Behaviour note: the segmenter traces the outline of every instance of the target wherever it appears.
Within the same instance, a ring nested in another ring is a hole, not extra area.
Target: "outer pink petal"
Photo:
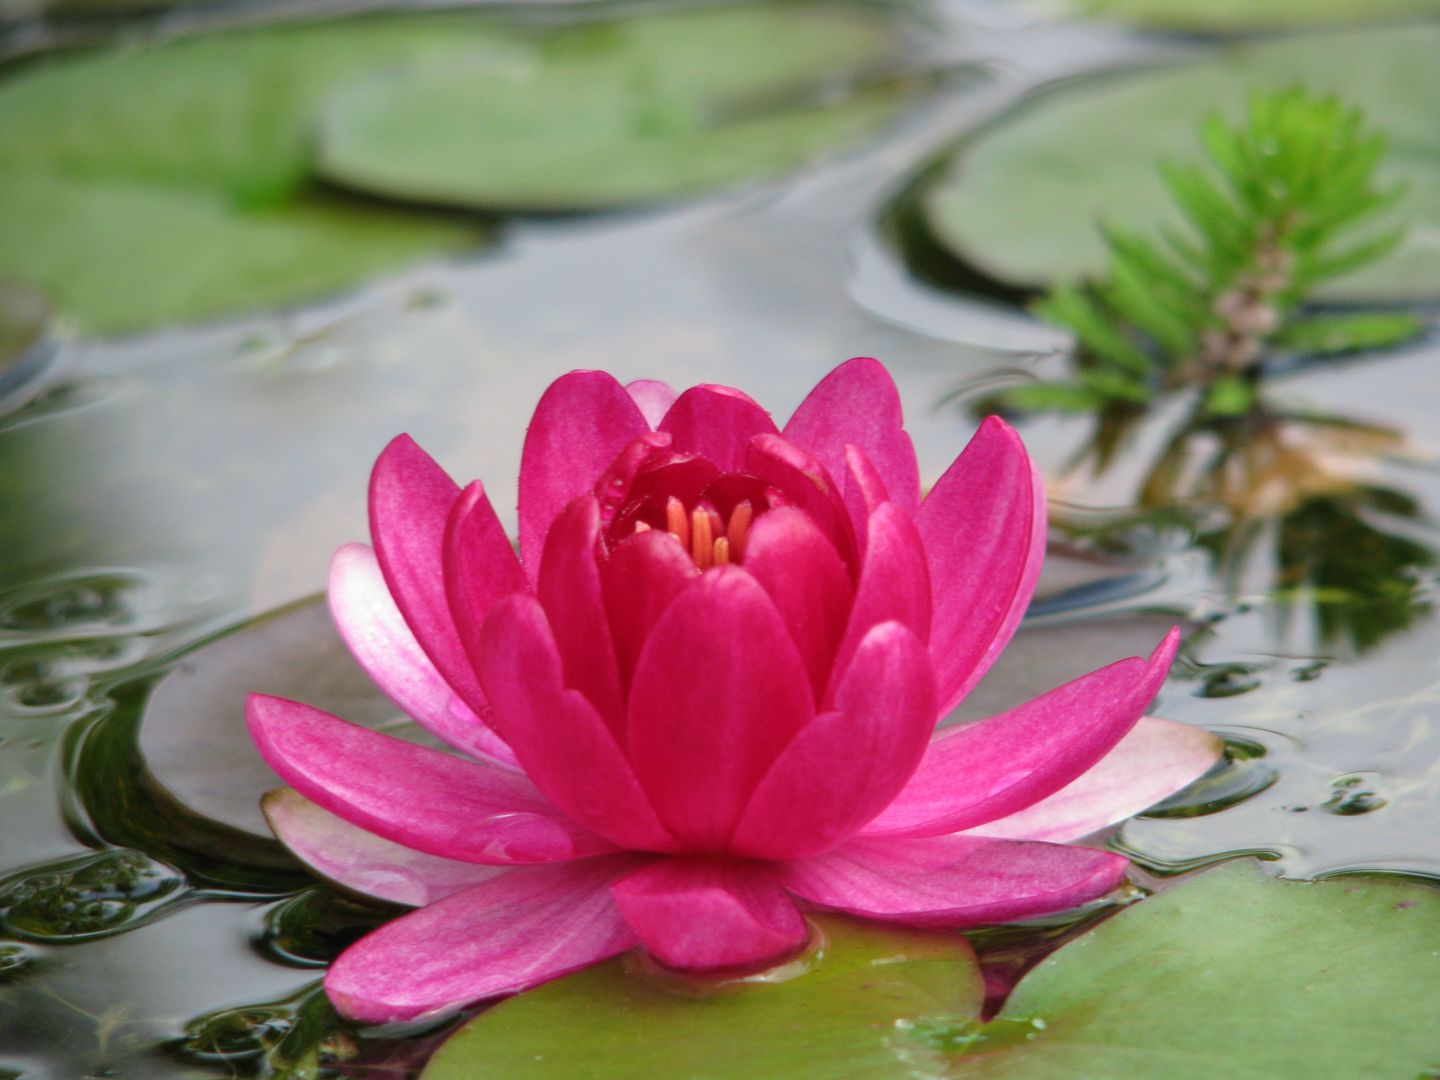
[[[563,661],[565,685],[582,693],[618,734],[623,731],[624,704],[620,676],[608,623],[599,570],[600,510],[596,497],[589,495],[575,499],[552,524],[546,543],[536,590]]]
[[[586,698],[563,685],[560,657],[544,612],[533,596],[515,595],[497,605],[485,627],[476,663],[493,698],[497,719],[531,777],[542,792],[571,817],[623,847],[666,851],[675,849],[675,841],[664,828],[607,725]]]
[[[640,409],[645,419],[652,429],[657,427],[678,397],[678,391],[662,381],[646,379],[639,379],[626,384],[625,388]]]
[[[558,378],[545,392],[532,418],[525,441],[519,483],[519,539],[521,555],[528,573],[534,580],[550,524],[573,499],[589,490],[628,443],[651,429],[635,400],[609,373],[595,371],[576,371]]]
[[[619,911],[649,953],[662,964],[675,969],[702,972],[772,964],[801,948],[808,938],[808,929],[793,900],[756,866],[719,859],[666,859],[643,867],[610,887]]]
[[[1164,799],[1206,773],[1223,757],[1224,740],[1200,727],[1146,716],[1097,764],[1056,793],[1022,811],[967,831],[969,835],[1061,842],[1082,838],[1141,812]]]
[[[379,687],[408,715],[445,742],[473,756],[514,765],[514,754],[498,735],[455,694],[420,647],[390,595],[373,550],[363,544],[351,544],[340,548],[332,559],[329,578],[328,599],[334,623],[353,656]]]
[[[299,793],[356,825],[408,847],[449,858],[496,865],[559,861],[614,849],[612,845],[561,816],[522,774],[465,760],[368,730],[303,704],[254,693],[247,700],[247,721],[251,735],[263,759]]]
[[[864,560],[844,636],[835,656],[831,691],[843,677],[860,642],[873,626],[893,619],[908,627],[922,642],[928,640],[932,623],[931,586],[925,551],[913,522],[892,503],[880,503],[868,518]]]
[[[670,603],[700,572],[690,555],[672,534],[656,530],[635,534],[620,542],[599,565],[607,616],[623,684],[628,686],[638,657],[648,635]]]
[[[904,430],[900,398],[888,371],[876,360],[862,357],[850,360],[833,370],[811,391],[784,429],[785,437],[815,455],[836,478],[846,474],[845,447],[855,445],[874,463],[893,499],[907,514],[915,511],[919,501],[918,467],[912,442]]]
[[[940,688],[942,714],[952,709],[991,666],[1017,628],[1037,583],[1045,545],[1045,507],[1043,486],[1015,432],[1001,420],[991,416],[926,497],[915,518],[927,552],[936,601],[930,641]]]
[[[423,906],[508,871],[505,867],[458,861],[419,852],[366,831],[321,808],[292,789],[284,788],[267,793],[261,803],[272,830],[285,846],[316,873],[343,888],[372,897],[409,906]]]
[[[775,606],[754,579],[740,567],[726,566],[708,571],[683,591],[669,606],[650,635],[637,664],[630,694],[628,755],[667,828],[687,847],[698,852],[723,851],[754,787],[786,744],[815,714],[804,665]]]
[[[1013,921],[1068,909],[1105,894],[1121,882],[1129,862],[1117,854],[1082,847],[962,836],[911,840],[854,840],[823,856],[779,864],[775,877],[789,891],[818,906],[867,917],[918,925],[958,928]]]
[[[1179,634],[1175,629],[1145,663],[1133,657],[1097,670],[1005,713],[948,731],[932,742],[915,774],[896,799],[865,828],[864,835],[931,836],[968,829],[1017,813],[1063,788],[1097,763],[1132,729],[1162,684],[1178,646]]]
[[[854,591],[845,567],[834,547],[803,511],[792,507],[779,507],[759,517],[748,534],[743,565],[768,594],[784,620],[804,662],[817,701],[826,689],[836,652],[845,629]]]
[[[745,394],[733,388],[716,385],[698,385],[683,392],[658,425],[658,430],[671,433],[673,450],[696,454],[709,460],[723,473],[741,472],[744,466],[747,445],[755,435],[777,434],[778,430],[767,412]]]
[[[486,702],[459,638],[448,606],[442,562],[446,525],[452,507],[459,496],[458,485],[407,435],[400,435],[385,448],[372,469],[369,493],[369,516],[375,551],[390,593],[415,636],[442,676],[473,712],[483,715]]]
[[[621,953],[635,945],[635,936],[620,916],[607,890],[611,881],[635,867],[637,858],[623,854],[556,866],[515,869],[390,922],[349,947],[331,966],[325,978],[326,991],[341,1014],[367,1024],[443,1016],[481,999],[514,993]]]
[[[820,854],[847,839],[890,802],[912,774],[926,748],[934,720],[934,679],[925,647],[905,626],[891,621],[873,628],[866,636],[836,693],[836,712],[824,713],[797,734],[758,786],[735,832],[732,851],[756,858],[783,859]]]

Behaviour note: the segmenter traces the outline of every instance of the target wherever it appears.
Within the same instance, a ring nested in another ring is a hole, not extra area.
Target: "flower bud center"
[[[665,506],[665,532],[676,539],[688,553],[701,571],[717,566],[742,562],[750,526],[754,518],[754,508],[749,500],[742,500],[734,506],[727,521],[713,505],[703,503],[687,513],[684,504],[674,496],[669,496]],[[636,521],[635,532],[651,531],[652,526],[642,521]]]

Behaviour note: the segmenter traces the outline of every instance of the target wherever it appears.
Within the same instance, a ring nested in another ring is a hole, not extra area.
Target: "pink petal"
[[[780,496],[772,501],[782,505],[791,505],[805,512],[831,543],[847,566],[856,566],[856,537],[843,498],[828,471],[816,458],[779,436],[762,435],[756,437],[747,451],[745,470],[770,485]]]
[[[662,964],[675,969],[702,972],[737,968],[769,966],[797,951],[808,939],[808,927],[792,899],[757,867],[718,859],[668,859],[648,864],[610,887],[619,911],[647,951]]]
[[[498,735],[455,694],[420,647],[390,595],[374,552],[366,545],[352,544],[340,548],[332,559],[329,578],[328,599],[334,623],[354,658],[379,687],[408,715],[445,742],[473,756],[514,765],[514,754]]]
[[[612,881],[638,865],[634,856],[619,855],[554,866],[515,869],[394,920],[353,944],[331,966],[325,978],[326,991],[341,1014],[360,1022],[375,1023],[436,1018],[483,999],[514,993],[621,953],[635,945],[635,936],[618,913],[607,889]]]
[[[672,600],[701,573],[688,553],[670,533],[654,530],[635,534],[620,542],[599,565],[607,616],[623,684],[628,686],[638,657],[647,637]]]
[[[1109,892],[1122,880],[1129,862],[1117,854],[1074,846],[962,836],[950,836],[913,840],[854,840],[825,855],[777,865],[776,879],[792,893],[819,906],[856,915],[916,925],[959,928],[1007,922],[1069,909]]]
[[[755,858],[783,859],[820,854],[851,836],[894,798],[913,772],[925,751],[935,718],[934,678],[925,646],[904,625],[888,621],[868,632],[836,693],[836,711],[822,714],[799,732],[759,784],[735,832],[732,851]]]
[[[522,560],[533,580],[537,571],[549,526],[572,500],[589,490],[628,443],[651,429],[631,395],[608,372],[576,371],[558,378],[545,392],[532,418],[525,441],[519,483],[519,541]]]
[[[904,430],[900,398],[888,371],[877,360],[862,357],[850,360],[833,370],[811,391],[784,429],[784,437],[816,456],[836,478],[846,475],[846,445],[855,445],[874,463],[892,498],[907,514],[914,513],[919,501],[918,467],[912,442]]]
[[[784,622],[765,592],[744,569],[731,565],[707,571],[672,601],[650,635],[637,664],[630,694],[628,756],[665,825],[687,848],[702,852],[723,850],[752,790],[785,745],[815,715],[807,675]]]
[[[745,549],[744,567],[769,595],[786,624],[810,676],[812,689],[817,699],[825,691],[837,647],[844,632],[854,592],[845,568],[834,548],[804,512],[792,507],[780,507],[759,517],[750,530]]]
[[[682,393],[658,426],[658,430],[672,433],[673,449],[679,452],[696,454],[710,461],[723,473],[742,472],[746,458],[746,447],[755,435],[779,433],[768,413],[739,390],[719,385],[698,385]]]
[[[493,695],[496,718],[535,784],[552,802],[572,818],[623,847],[654,850],[674,850],[675,842],[662,825],[611,731],[594,707],[578,692],[564,688],[560,656],[543,610],[535,598],[517,594],[496,605],[484,629],[478,663],[485,685]]]
[[[1105,757],[1066,787],[1022,811],[968,830],[970,835],[1057,842],[1076,840],[1131,817],[1170,796],[1209,771],[1223,757],[1224,740],[1200,727],[1145,716]]]
[[[404,847],[351,824],[304,798],[291,788],[281,788],[266,794],[261,803],[272,830],[286,847],[316,873],[344,889],[397,904],[423,906],[508,871],[507,868],[446,859]]]
[[[522,774],[465,760],[360,727],[303,704],[254,693],[247,700],[247,724],[263,760],[301,794],[353,824],[408,847],[449,858],[496,865],[568,860],[614,848],[560,815]]]
[[[606,615],[599,570],[600,516],[598,500],[588,494],[573,501],[552,524],[546,542],[536,590],[564,664],[564,684],[584,695],[617,733],[623,731],[624,706],[618,665]]]
[[[1178,645],[1179,631],[1173,630],[1145,663],[1135,657],[1112,664],[1064,685],[1003,714],[948,731],[932,742],[914,776],[893,802],[864,829],[865,835],[930,836],[967,829],[1014,814],[1058,791],[1092,767],[1132,729],[1162,685]]]
[[[845,452],[846,469],[843,475],[843,500],[860,543],[860,554],[863,558],[865,551],[865,537],[869,517],[880,504],[891,501],[883,479],[864,453],[854,446],[847,446]]]
[[[931,585],[924,547],[914,523],[891,502],[880,503],[868,518],[864,560],[844,636],[835,657],[832,687],[843,676],[860,642],[873,626],[893,619],[908,627],[922,642],[928,640],[932,622]],[[932,726],[937,714],[931,713]]]
[[[385,448],[372,469],[369,493],[369,517],[376,555],[389,590],[410,629],[443,678],[474,713],[484,715],[485,699],[459,639],[447,602],[442,560],[446,525],[451,508],[459,496],[458,485],[407,435],[400,435]]]
[[[626,384],[625,388],[640,409],[647,423],[653,428],[657,427],[678,397],[678,392],[663,381],[644,379],[639,379]]]
[[[915,518],[927,552],[936,606],[930,640],[939,682],[942,714],[951,710],[990,667],[1014,633],[1034,591],[1044,553],[1045,509],[1043,486],[1015,432],[1001,420],[991,416],[926,497]]]

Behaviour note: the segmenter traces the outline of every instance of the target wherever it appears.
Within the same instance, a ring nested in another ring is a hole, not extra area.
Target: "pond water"
[[[0,1078],[316,1076],[321,1057],[347,1058],[346,1077],[411,1076],[434,1043],[433,1035],[357,1031],[337,1021],[313,991],[327,958],[388,914],[335,896],[241,832],[194,833],[146,777],[135,730],[151,688],[208,634],[320,591],[331,551],[365,534],[364,483],[375,454],[396,432],[409,431],[459,478],[484,477],[497,508],[510,507],[528,410],[551,379],[570,368],[608,368],[620,377],[737,384],[783,417],[824,372],[853,354],[881,357],[898,379],[925,476],[934,479],[970,436],[975,388],[1056,368],[1057,334],[992,301],[969,299],[922,282],[880,229],[881,211],[916,167],[951,137],[1043,81],[1090,66],[1171,56],[1205,46],[1078,23],[1056,23],[998,1],[948,4],[925,12],[925,63],[948,74],[878,139],[800,175],[688,202],[622,213],[501,219],[497,246],[373,281],[337,299],[225,322],[103,339],[60,333],[45,371],[11,394],[0,430]],[[1183,408],[1160,409],[1129,432],[1117,465],[1098,476],[1083,461],[1091,420],[1034,418],[1020,428],[1053,486],[1053,568],[1013,649],[963,710],[984,714],[1153,642],[1170,621],[1188,627],[1186,647],[1156,711],[1221,733],[1231,746],[1227,765],[1110,841],[1158,879],[1236,852],[1260,852],[1288,877],[1364,869],[1440,877],[1440,625],[1432,616],[1440,487],[1432,420],[1440,411],[1434,340],[1384,355],[1285,372],[1274,381],[1270,416],[1233,436],[1265,450],[1230,491],[1162,506],[1136,501],[1141,478],[1183,425]],[[1176,452],[1201,469],[1220,436],[1200,431]],[[1329,416],[1394,432],[1347,440],[1314,418]],[[993,945],[1000,953],[1026,944],[1012,932]]]

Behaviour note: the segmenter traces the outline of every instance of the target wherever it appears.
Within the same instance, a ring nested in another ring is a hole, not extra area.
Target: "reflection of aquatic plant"
[[[1386,346],[1413,337],[1423,325],[1413,315],[1393,312],[1307,314],[1301,307],[1316,285],[1381,259],[1400,243],[1400,229],[1351,239],[1352,230],[1403,194],[1400,185],[1381,187],[1373,176],[1386,147],[1386,137],[1365,128],[1360,110],[1294,90],[1253,95],[1244,126],[1231,128],[1215,113],[1201,123],[1199,133],[1212,167],[1163,163],[1161,173],[1191,232],[1166,231],[1162,244],[1116,226],[1104,226],[1110,264],[1104,277],[1054,287],[1034,308],[1044,318],[1076,333],[1076,372],[1073,381],[1034,384],[1005,391],[996,403],[1005,408],[1080,411],[1145,403],[1158,393],[1195,383],[1206,388],[1205,410],[1214,415],[1239,415],[1253,404],[1256,367],[1273,352],[1325,355]]]
[[[1259,402],[1241,417],[1216,417],[1200,406],[1178,426],[1137,482],[1135,501],[1146,520],[1189,506],[1216,512],[1186,514],[1200,544],[1210,551],[1229,593],[1267,592],[1291,613],[1311,608],[1317,641],[1327,646],[1345,643],[1360,653],[1407,626],[1428,609],[1416,596],[1417,574],[1437,563],[1437,552],[1420,538],[1423,509],[1410,494],[1372,482],[1379,457],[1401,453],[1406,443],[1400,432],[1339,417],[1276,411]],[[1086,465],[1096,475],[1108,470],[1139,418],[1139,411],[1107,411],[1071,468]]]

